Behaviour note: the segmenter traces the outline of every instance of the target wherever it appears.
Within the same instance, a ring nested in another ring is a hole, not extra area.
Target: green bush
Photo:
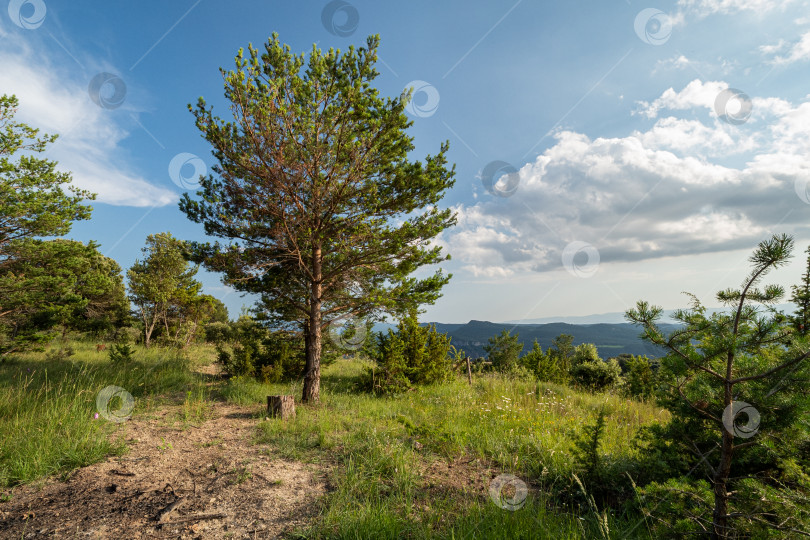
[[[213,322],[205,324],[204,328],[204,333],[205,341],[218,345],[222,345],[229,341],[231,341],[233,337],[232,325],[230,323],[222,322]]]
[[[659,383],[656,368],[646,356],[631,356],[627,359],[626,366],[627,370],[626,377],[626,394],[632,397],[648,399],[654,396]]]
[[[134,355],[135,351],[130,344],[130,336],[126,333],[121,333],[116,343],[111,346],[108,352],[109,359],[114,364],[130,362],[134,360]]]
[[[243,316],[230,326],[230,344],[224,341],[217,345],[217,357],[225,373],[232,376],[250,376],[265,382],[278,382],[294,380],[302,377],[305,364],[305,352],[302,339],[290,331],[273,330],[266,328],[250,316]],[[329,366],[338,356],[329,340],[325,339],[322,346],[321,366]],[[219,337],[225,336],[223,331]]]
[[[519,343],[519,334],[511,335],[508,330],[503,330],[501,334],[488,338],[488,344],[483,347],[488,355],[488,360],[491,362],[493,370],[505,373],[514,372],[520,364],[520,354],[523,348],[523,344]]]
[[[615,386],[621,379],[621,368],[615,359],[604,361],[599,357],[595,345],[591,344],[581,344],[576,347],[572,360],[572,365],[569,373],[576,384],[592,391],[601,391]]]
[[[433,325],[425,327],[419,325],[414,312],[400,321],[396,332],[389,330],[387,334],[378,333],[376,337],[377,345],[367,350],[377,350],[376,369],[369,369],[363,385],[374,392],[389,394],[405,391],[417,384],[439,383],[449,379],[452,373],[452,360],[450,356],[450,338],[445,334],[438,333]]]
[[[525,355],[519,359],[519,364],[533,373],[536,378],[540,381],[564,384],[568,381],[568,374],[559,361],[552,353],[551,349],[544,352],[537,341],[535,340],[531,350]]]

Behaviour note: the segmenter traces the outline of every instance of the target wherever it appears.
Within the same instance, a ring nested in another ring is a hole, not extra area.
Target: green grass
[[[257,424],[256,441],[272,455],[325,466],[329,472],[329,493],[318,502],[318,516],[297,534],[310,538],[650,538],[641,516],[635,512],[603,511],[581,496],[579,505],[569,495],[581,489],[574,483],[573,441],[584,423],[591,422],[603,407],[608,418],[601,450],[611,460],[631,460],[636,456],[629,441],[639,426],[666,419],[666,413],[651,405],[607,394],[583,394],[566,387],[489,375],[476,375],[472,386],[463,378],[392,397],[376,397],[356,391],[356,383],[367,364],[358,360],[341,360],[323,370],[321,403],[312,407],[299,404],[293,421],[264,420],[267,394],[293,394],[298,402],[302,383],[262,384],[250,378],[231,378],[207,388],[203,375],[197,375],[170,350],[138,348],[132,364],[114,365],[90,343],[74,342],[75,355],[63,360],[37,352],[0,364],[0,487],[8,487],[75,469],[125,450],[118,423],[95,418],[97,394],[109,384],[125,388],[134,398],[133,415],[149,415],[168,402],[180,406],[170,421],[193,426],[209,418],[214,400],[222,399],[254,408]],[[514,474],[532,487],[522,507],[512,512],[496,505],[487,494],[487,482],[498,473]],[[187,356],[209,364],[214,358],[212,347],[197,347]],[[251,474],[247,467],[234,471],[234,482],[246,481]],[[427,473],[436,464],[444,467],[441,473]],[[218,445],[221,441],[213,440],[201,446]]]
[[[260,421],[258,442],[269,444],[274,455],[311,462],[335,463],[332,481],[336,489],[322,501],[321,515],[312,528],[304,532],[307,537],[366,538],[390,538],[436,536],[450,538],[573,538],[628,537],[648,537],[643,526],[634,528],[642,516],[604,514],[597,508],[560,508],[552,495],[562,490],[579,491],[574,481],[573,440],[583,423],[592,421],[604,406],[608,419],[601,450],[613,459],[632,459],[635,453],[629,442],[638,426],[665,419],[667,414],[654,406],[607,394],[594,395],[579,393],[566,387],[489,375],[477,377],[471,387],[463,378],[443,385],[428,387],[387,399],[354,392],[354,384],[365,366],[361,361],[341,361],[323,371],[321,405],[298,407],[295,421]],[[454,488],[434,490],[421,473],[431,462],[476,458],[493,468],[528,480],[535,489],[522,508],[513,512],[499,508],[480,489]],[[294,394],[297,400],[301,385],[264,385],[241,378],[229,381],[225,394],[241,404],[256,404],[259,412],[267,394]]]
[[[120,454],[126,447],[116,434],[121,424],[94,417],[99,412],[96,401],[100,391],[110,385],[122,387],[133,396],[134,414],[142,413],[168,401],[180,401],[188,397],[187,413],[191,421],[199,417],[199,407],[194,405],[194,397],[200,394],[201,379],[190,371],[188,363],[178,359],[174,351],[137,348],[134,362],[124,365],[113,365],[105,352],[96,352],[94,343],[78,341],[70,344],[76,353],[64,359],[43,353],[29,353],[0,363],[0,477],[0,487],[9,487],[59,473],[67,473],[72,470],[101,460],[111,454]],[[110,401],[109,410],[123,414],[121,398],[116,396]],[[207,350],[195,357],[205,357]]]

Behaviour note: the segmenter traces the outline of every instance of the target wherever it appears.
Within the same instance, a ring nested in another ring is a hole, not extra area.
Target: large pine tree
[[[180,206],[190,219],[204,225],[207,234],[227,240],[226,244],[193,244],[193,257],[211,270],[224,272],[226,281],[241,290],[261,294],[263,308],[277,320],[295,324],[305,338],[306,356],[303,401],[319,400],[320,360],[323,333],[335,319],[348,316],[364,317],[382,312],[406,313],[411,307],[434,302],[450,278],[439,270],[421,280],[409,276],[420,267],[441,262],[447,258],[431,240],[456,221],[452,211],[436,207],[446,190],[453,185],[454,167],[447,168],[447,144],[422,162],[407,159],[415,144],[405,132],[411,123],[403,111],[411,95],[383,99],[371,84],[378,74],[375,67],[379,37],[369,37],[365,48],[323,52],[314,46],[309,55],[295,55],[273,35],[261,52],[250,45],[246,56],[240,49],[234,71],[222,71],[233,117],[229,122],[215,116],[202,98],[192,112],[217,161],[213,175],[201,179],[201,201],[185,195]]]

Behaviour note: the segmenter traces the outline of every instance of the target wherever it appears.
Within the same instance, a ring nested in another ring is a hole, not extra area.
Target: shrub
[[[108,355],[111,362],[116,364],[130,362],[134,359],[135,350],[130,346],[130,336],[126,333],[121,333],[116,343],[111,346],[108,352]]]
[[[626,379],[627,383],[626,388],[626,392],[630,397],[643,398],[647,399],[652,397],[656,391],[658,384],[658,379],[656,371],[651,361],[645,356],[631,356],[627,360],[626,366],[627,370]]]
[[[586,483],[601,481],[603,474],[603,465],[599,447],[604,434],[605,422],[605,411],[603,407],[599,412],[595,421],[592,425],[587,425],[583,426],[579,435],[575,441],[573,455],[578,471],[582,476]]]
[[[608,361],[597,360],[585,362],[575,365],[571,370],[571,375],[574,381],[582,387],[594,391],[602,391],[614,386],[620,381],[620,377],[621,371],[616,361],[612,359]]]
[[[217,345],[222,345],[227,342],[232,340],[233,337],[233,333],[231,324],[223,322],[212,322],[204,325],[204,337],[207,342]]]
[[[51,349],[47,351],[45,357],[47,361],[58,361],[65,360],[74,355],[75,351],[72,347],[68,345],[57,349]]]
[[[575,383],[584,388],[594,391],[601,391],[616,385],[621,379],[621,369],[615,358],[605,362],[599,358],[595,344],[583,344],[576,347],[572,360],[572,366],[570,370],[570,374]]]
[[[532,372],[537,379],[544,382],[551,382],[565,384],[568,380],[568,374],[555,356],[553,355],[551,350],[544,352],[535,339],[531,350],[525,355],[519,359],[519,364]]]
[[[217,344],[218,360],[226,374],[233,376],[251,376],[264,382],[279,382],[293,380],[302,377],[305,364],[305,352],[302,340],[294,332],[268,329],[249,316],[243,316],[230,326],[230,335],[233,342],[230,346],[224,342]],[[328,366],[337,359],[337,354],[328,340],[324,340],[321,361],[321,366]]]
[[[489,338],[488,343],[484,348],[488,355],[488,359],[492,364],[494,370],[507,373],[514,371],[519,364],[520,354],[523,348],[523,344],[519,343],[519,334],[512,336],[508,330],[503,330],[501,334]]]
[[[369,369],[364,385],[376,393],[395,393],[407,390],[416,384],[426,384],[442,382],[448,379],[452,372],[452,360],[450,356],[450,338],[445,334],[438,333],[433,325],[425,327],[419,325],[415,313],[411,313],[400,321],[396,332],[389,330],[387,334],[377,333],[377,346],[368,350],[377,350],[377,369]]]

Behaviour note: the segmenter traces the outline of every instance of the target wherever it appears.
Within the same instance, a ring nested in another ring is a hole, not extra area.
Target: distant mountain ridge
[[[497,323],[473,320],[464,325],[436,323],[437,330],[450,336],[452,345],[463,350],[473,358],[487,356],[484,347],[490,338],[508,329],[512,334],[517,333],[524,346],[523,353],[528,352],[536,339],[544,351],[551,346],[553,339],[562,334],[569,334],[573,336],[573,344],[592,343],[596,346],[602,358],[614,357],[622,353],[658,357],[664,354],[664,350],[641,339],[641,327],[630,323],[611,324],[607,323],[587,324],[574,324],[557,322],[541,324],[525,324]],[[666,333],[678,328],[675,324],[664,323],[659,326]]]
[[[451,344],[473,358],[485,357],[484,345],[488,343],[489,338],[499,334],[504,330],[508,330],[513,334],[518,333],[519,341],[524,344],[523,355],[531,349],[535,338],[544,350],[551,346],[552,340],[562,334],[572,334],[574,346],[584,343],[592,343],[596,345],[602,358],[614,357],[622,353],[658,357],[664,354],[662,349],[640,339],[641,330],[640,326],[628,323],[612,324],[607,323],[587,324],[554,323],[534,324],[493,323],[493,322],[472,320],[465,324],[432,323],[440,333],[446,333],[451,339]],[[676,324],[663,323],[659,326],[666,333],[678,328]],[[396,326],[389,324],[379,324],[374,326],[374,331],[385,331]]]
[[[439,332],[448,334],[451,338],[451,344],[473,358],[486,356],[483,346],[488,343],[488,339],[506,330],[519,335],[519,340],[524,346],[522,354],[528,352],[536,339],[544,351],[551,346],[551,341],[561,334],[569,334],[574,337],[573,344],[592,343],[596,345],[601,357],[605,359],[624,353],[654,357],[662,356],[666,352],[661,348],[653,345],[639,337],[642,332],[641,326],[627,322],[622,311],[595,315],[567,317],[557,317],[495,323],[487,321],[472,320],[467,323],[423,323],[434,324]],[[670,317],[675,310],[664,310],[659,326],[666,335],[680,326]],[[796,305],[788,303],[773,306],[778,310],[788,313],[795,311]],[[376,332],[396,328],[396,324],[378,323],[372,328]],[[707,308],[707,314],[726,310],[726,308]]]
[[[564,316],[504,321],[505,324],[542,324],[559,322],[573,324],[597,324],[601,323],[614,324],[627,323],[623,312],[612,312],[608,313],[581,316]],[[786,313],[793,313],[797,308],[794,304],[790,303],[774,305],[775,309],[780,310]],[[671,317],[675,310],[671,309],[662,311],[661,322],[670,323],[675,323]],[[728,308],[715,307],[707,308],[708,314],[726,310]]]

